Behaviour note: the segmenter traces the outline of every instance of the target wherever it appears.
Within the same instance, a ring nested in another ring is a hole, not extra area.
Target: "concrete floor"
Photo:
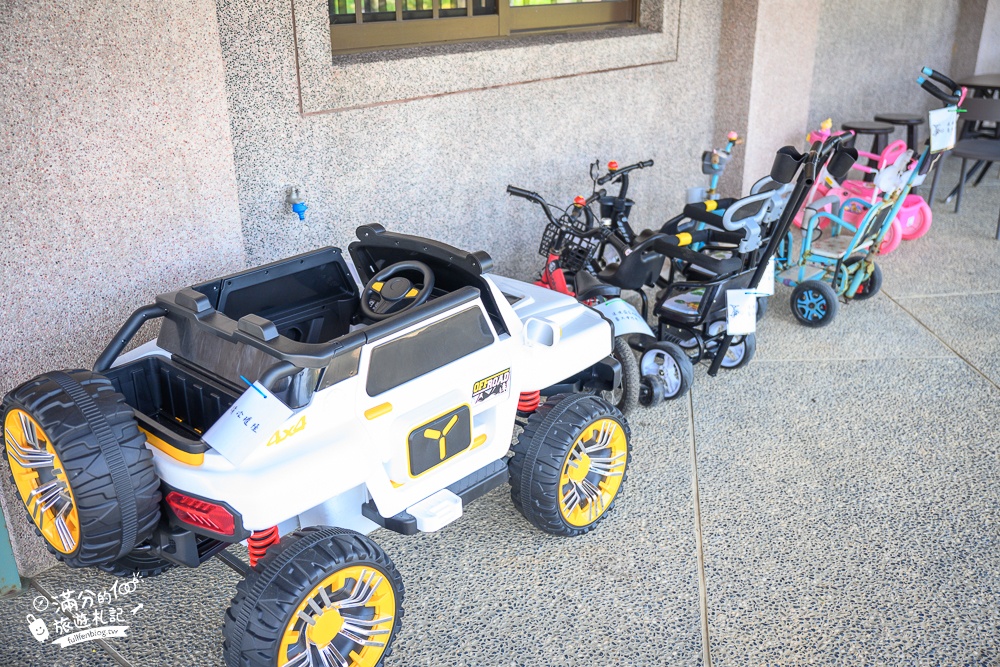
[[[800,665],[808,664],[1000,666],[1000,338],[1000,241],[993,240],[1000,202],[1000,182],[993,175],[968,193],[960,215],[937,203],[932,231],[880,261],[886,274],[883,293],[870,301],[846,304],[831,327],[812,331],[793,322],[782,286],[760,330],[758,356],[746,369],[710,378],[698,368],[691,398],[641,411],[631,420],[635,447],[626,494],[596,532],[578,539],[556,539],[532,529],[511,507],[506,486],[468,507],[462,519],[433,534],[404,537],[381,530],[372,535],[393,557],[406,583],[406,616],[388,666],[698,665]],[[216,560],[196,570],[178,570],[141,582],[125,609],[144,604],[130,619],[129,638],[108,640],[129,665],[221,665],[221,623],[238,575]],[[116,665],[111,655],[92,642],[63,649],[31,640],[25,619],[39,591],[0,601],[0,665]],[[107,589],[113,577],[59,567],[38,576],[37,584],[49,592]],[[954,183],[954,164],[941,182]]]

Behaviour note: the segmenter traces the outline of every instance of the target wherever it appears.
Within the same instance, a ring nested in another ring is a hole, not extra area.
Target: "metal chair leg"
[[[990,169],[993,164],[993,161],[987,161],[980,174],[974,183],[974,187],[977,187]]]
[[[996,239],[1000,241],[1000,214],[998,214],[998,218],[996,234]]]
[[[966,167],[967,159],[962,158],[960,177],[958,187],[955,210],[955,214],[959,212],[965,183]]]
[[[927,200],[928,205],[932,206],[934,202],[934,198],[942,165],[946,156],[942,155],[933,166],[934,173],[933,174],[929,196]]]

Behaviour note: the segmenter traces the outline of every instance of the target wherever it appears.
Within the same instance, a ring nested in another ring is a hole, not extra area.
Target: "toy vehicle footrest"
[[[506,459],[499,459],[447,487],[448,490],[461,498],[464,506],[479,498],[507,481],[507,468]],[[390,517],[382,517],[372,499],[362,505],[362,514],[371,521],[389,530],[405,535],[413,535],[419,532],[416,517],[404,511]]]

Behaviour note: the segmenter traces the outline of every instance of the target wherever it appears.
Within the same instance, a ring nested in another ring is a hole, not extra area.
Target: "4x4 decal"
[[[268,441],[266,446],[270,446],[278,444],[282,442],[286,439],[302,431],[306,426],[306,418],[304,414],[290,429],[280,429],[276,431]]]

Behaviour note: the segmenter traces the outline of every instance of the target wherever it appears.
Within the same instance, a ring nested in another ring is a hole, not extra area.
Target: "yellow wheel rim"
[[[375,667],[384,654],[393,630],[396,611],[396,596],[391,583],[381,571],[365,564],[342,568],[331,574],[307,594],[292,616],[282,636],[279,648],[277,667]]]
[[[15,484],[23,502],[37,527],[49,544],[60,553],[70,554],[75,551],[80,541],[80,525],[78,512],[65,469],[53,447],[51,441],[36,421],[24,411],[16,408],[8,412],[4,424],[5,446]]]
[[[562,466],[559,483],[560,515],[570,526],[583,527],[594,523],[602,516],[618,493],[623,480],[628,454],[627,438],[620,423],[612,418],[602,418],[585,427],[571,447]]]

